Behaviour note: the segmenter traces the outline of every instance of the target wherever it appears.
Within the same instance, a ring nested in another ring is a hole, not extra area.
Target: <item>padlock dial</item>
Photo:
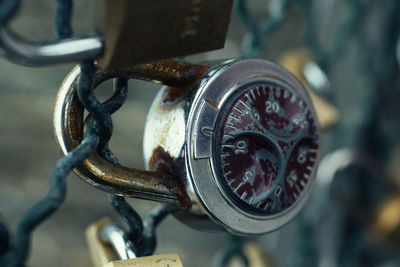
[[[264,81],[245,85],[240,88],[225,101],[218,118],[213,143],[214,168],[218,174],[218,179],[224,194],[239,207],[247,212],[262,216],[278,214],[291,207],[302,194],[311,178],[311,174],[316,167],[318,148],[318,130],[312,112],[302,97],[294,91],[276,83]]]
[[[296,216],[305,205],[312,191],[319,159],[319,128],[316,115],[309,97],[305,89],[294,76],[277,64],[261,59],[233,59],[210,67],[206,73],[193,88],[183,88],[182,97],[176,100],[176,88],[164,87],[157,96],[150,110],[145,130],[144,147],[146,161],[151,171],[158,171],[155,167],[169,166],[168,172],[183,182],[191,203],[190,210],[184,210],[174,213],[179,220],[197,229],[210,230],[226,230],[234,234],[247,235],[257,235],[273,231],[283,226]],[[167,162],[165,155],[170,157]]]

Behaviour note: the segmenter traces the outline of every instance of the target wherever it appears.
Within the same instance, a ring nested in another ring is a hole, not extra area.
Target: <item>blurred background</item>
[[[396,0],[250,0],[237,2],[236,11],[232,15],[225,49],[187,57],[186,60],[196,62],[244,56],[256,56],[278,62],[293,71],[311,91],[324,121],[323,137],[323,155],[314,192],[303,212],[287,225],[275,232],[255,239],[263,248],[271,266],[400,266],[400,196],[398,192],[400,181],[400,44],[400,2]],[[73,65],[67,64],[43,68],[22,67],[0,59],[0,171],[0,216],[10,230],[14,230],[18,220],[24,212],[47,193],[51,169],[61,155],[53,135],[52,116],[53,106],[58,88]],[[74,174],[70,174],[68,180],[68,192],[66,200],[57,213],[36,229],[32,241],[32,251],[27,266],[91,266],[84,233],[87,226],[106,216],[122,224],[108,203],[107,195],[82,181]],[[124,165],[143,169],[142,141],[145,118],[153,98],[159,90],[159,85],[146,82],[130,80],[128,101],[113,115],[114,131],[110,147]],[[208,233],[192,230],[170,216],[157,229],[158,245],[156,253],[179,252],[185,266],[212,266],[213,258],[226,243],[227,235],[223,233]],[[19,33],[34,39],[54,38],[53,27],[54,0],[23,1],[21,11],[11,24]],[[96,1],[75,1],[73,23],[75,34],[93,30],[93,18],[96,13]],[[156,203],[132,199],[128,202],[143,216],[147,215]],[[99,99],[106,100],[112,93],[111,83],[105,83],[96,93]]]

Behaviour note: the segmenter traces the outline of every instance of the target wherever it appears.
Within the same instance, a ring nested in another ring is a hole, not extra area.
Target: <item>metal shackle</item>
[[[95,153],[83,162],[75,171],[80,177],[92,185],[104,191],[130,197],[134,197],[158,201],[176,205],[186,208],[190,208],[190,202],[188,198],[182,181],[166,173],[159,173],[121,166],[111,163]],[[59,143],[63,153],[67,154],[77,146],[79,145],[82,140],[84,126],[83,107],[79,101],[76,90],[77,81],[80,75],[80,69],[78,65],[69,74],[65,79],[60,88],[55,105],[54,118],[54,127],[56,138]],[[177,87],[189,85],[198,79],[203,73],[204,66],[185,63],[172,60],[166,60],[152,63],[135,65],[128,69],[113,71],[98,70],[95,75],[94,88],[107,80],[118,77],[142,79]]]
[[[29,40],[18,35],[18,34],[6,27],[0,27],[0,50],[1,56],[15,63],[28,66],[46,66],[61,63],[77,61],[89,58],[94,58],[101,55],[103,52],[104,46],[102,37],[98,33],[93,33],[77,37],[67,38],[59,40],[43,41],[35,41]]]
[[[104,242],[110,244],[121,260],[132,259],[137,257],[136,249],[132,241],[128,239],[125,231],[119,226],[113,223],[109,223],[102,228],[100,232],[100,239]]]
[[[99,56],[103,53],[104,47],[103,37],[98,33],[91,33],[79,36],[64,38],[54,40],[38,41],[25,38],[9,28],[8,22],[14,17],[21,5],[20,0],[6,0],[1,3],[0,22],[0,56],[14,63],[27,66],[46,66],[61,63],[79,61],[84,59],[95,58]],[[66,15],[70,15],[69,5],[67,4],[63,8]],[[56,20],[59,19],[59,13],[56,13]],[[68,27],[64,23],[63,27]]]

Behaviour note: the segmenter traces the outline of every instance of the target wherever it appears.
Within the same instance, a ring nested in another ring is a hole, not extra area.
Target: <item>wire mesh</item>
[[[349,50],[349,45],[356,43],[358,49],[359,67],[367,78],[367,85],[360,123],[352,132],[356,139],[357,146],[385,161],[389,156],[391,149],[391,144],[397,141],[398,136],[388,134],[378,122],[384,121],[388,111],[381,105],[393,92],[390,83],[398,84],[399,61],[395,57],[399,55],[400,15],[400,2],[387,0],[379,3],[385,15],[381,17],[381,28],[377,36],[369,36],[367,29],[372,6],[376,6],[378,1],[364,0],[342,1],[349,13],[344,22],[337,27],[335,32],[331,34],[335,38],[327,45],[321,45],[318,26],[313,9],[314,2],[309,0],[272,0],[268,2],[268,17],[260,22],[251,12],[247,0],[236,0],[235,5],[235,12],[246,28],[247,32],[242,44],[243,54],[249,57],[264,57],[268,50],[269,37],[284,24],[289,9],[295,8],[303,21],[303,44],[312,54],[316,63],[330,75]],[[46,197],[35,205],[24,215],[10,241],[8,234],[0,224],[0,238],[1,242],[0,252],[4,252],[0,262],[1,266],[22,266],[29,255],[30,236],[33,230],[51,215],[63,202],[66,192],[66,178],[72,169],[97,150],[102,156],[117,164],[119,160],[108,151],[108,142],[111,137],[113,128],[110,114],[117,110],[125,102],[127,91],[127,80],[117,79],[114,95],[102,105],[93,94],[93,77],[96,68],[93,59],[88,59],[80,63],[81,71],[78,88],[79,99],[91,116],[81,145],[57,163],[52,173],[49,192]],[[140,248],[142,256],[153,254],[155,247],[155,227],[173,208],[157,208],[143,225],[142,220],[122,197],[110,195],[110,203],[129,226],[128,234]],[[316,242],[318,221],[310,219],[306,216],[300,216],[298,236],[295,237],[294,250],[297,256],[289,262],[289,266],[317,266],[321,262],[316,252],[319,246]],[[336,263],[340,266],[353,266],[365,264],[365,254],[371,247],[365,248],[361,231],[356,231],[357,223],[345,224],[344,237],[341,244],[348,242],[350,249],[344,246],[340,249]],[[55,16],[55,27],[58,38],[70,37],[73,33],[70,25],[72,8],[72,0],[57,0]],[[224,267],[231,256],[240,255],[247,266],[247,260],[242,249],[244,240],[232,237],[228,241],[218,265]],[[20,7],[20,1],[3,0],[0,7],[0,25],[6,25]],[[353,193],[368,202],[372,200],[364,193],[372,190],[367,186],[362,190]],[[357,187],[362,182],[354,178],[357,182],[345,183],[344,186]],[[375,259],[365,266],[373,266],[381,259]],[[399,132],[398,122],[390,132]],[[361,177],[361,173],[354,173],[351,177]],[[339,139],[343,133],[339,131],[336,135]]]

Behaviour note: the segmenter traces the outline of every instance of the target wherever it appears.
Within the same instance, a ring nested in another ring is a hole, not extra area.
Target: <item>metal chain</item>
[[[127,98],[127,79],[117,79],[113,96],[103,104],[98,101],[93,92],[93,79],[96,69],[93,59],[88,59],[80,63],[81,71],[77,92],[82,105],[87,109],[90,115],[82,143],[75,149],[57,162],[51,174],[50,188],[46,197],[27,211],[18,224],[15,233],[10,238],[4,226],[0,222],[0,253],[5,252],[0,258],[0,266],[22,266],[29,255],[30,239],[32,231],[58,209],[65,198],[66,192],[66,179],[71,170],[96,151],[106,159],[118,164],[118,159],[108,150],[108,142],[111,138],[113,126],[110,114],[119,109]],[[318,39],[315,19],[312,12],[310,0],[270,0],[268,8],[268,18],[258,23],[248,9],[246,0],[235,0],[235,12],[246,27],[248,32],[242,43],[245,56],[253,57],[262,57],[267,49],[268,37],[283,24],[286,17],[286,10],[295,3],[305,22],[304,35],[304,43],[313,54],[316,61],[325,71],[329,71],[345,53],[348,46],[348,42],[364,22],[368,6],[374,1],[370,0],[345,0],[351,13],[349,17],[335,34],[335,39],[330,47],[324,49]],[[159,206],[149,215],[144,223],[134,209],[122,197],[109,194],[109,200],[115,210],[129,226],[129,230],[127,234],[137,247],[140,255],[149,255],[153,253],[156,245],[155,229],[162,219],[176,208]],[[393,72],[391,68],[393,64],[380,63],[371,74],[371,94],[369,100],[371,109],[365,112],[365,122],[363,130],[373,126],[372,116],[368,116],[376,109],[376,98],[374,94],[379,86],[388,79],[388,74]],[[66,38],[72,36],[72,30],[70,24],[72,9],[72,0],[57,0],[55,22],[55,27],[58,38]],[[227,245],[221,252],[217,262],[218,266],[226,266],[230,259],[235,256],[240,257],[246,267],[249,263],[243,251],[243,245],[246,239],[229,236]],[[0,4],[0,26],[5,24],[17,13],[21,0],[2,0]],[[302,225],[303,235],[298,238],[304,241],[301,245],[305,247],[306,254],[310,253],[316,248],[313,243],[314,227],[306,223]],[[360,47],[364,47],[363,56],[368,62],[362,66],[371,65],[371,49],[361,44]],[[396,31],[392,37],[398,39],[399,27],[390,30]],[[382,59],[390,54],[386,52],[381,55]],[[309,261],[315,263],[315,258]]]
[[[345,53],[350,38],[357,37],[356,42],[358,49],[359,68],[367,79],[367,85],[363,90],[365,98],[362,107],[362,117],[361,122],[354,132],[355,145],[382,160],[388,155],[386,145],[396,140],[387,141],[388,136],[383,136],[379,126],[382,100],[381,95],[382,87],[398,70],[394,57],[396,41],[400,21],[397,16],[400,6],[398,1],[385,1],[386,5],[390,6],[382,19],[381,31],[375,43],[366,38],[365,28],[368,12],[367,8],[372,6],[373,1],[346,1],[349,7],[350,15],[347,23],[342,26],[333,43],[331,51],[323,61],[326,69],[331,69]],[[361,252],[365,251],[367,242],[363,233],[364,229],[359,225],[355,224],[352,215],[344,215],[343,224],[345,229],[342,235],[338,258],[331,266],[353,266],[363,265]],[[318,257],[316,242],[317,231],[319,223],[301,215],[299,236],[297,240],[295,249],[299,252],[296,259],[292,261],[292,266],[315,266],[322,262]],[[372,192],[365,181],[365,176],[358,171],[341,186],[348,190],[352,187],[354,197],[370,203],[373,197],[364,192]],[[373,184],[373,190],[380,191],[376,188],[388,181],[382,179],[379,184]],[[396,95],[396,90],[392,90],[392,96]],[[370,262],[370,266],[376,266],[376,263]]]
[[[270,0],[268,7],[268,18],[260,22],[256,21],[253,15],[249,10],[247,4],[248,0],[235,0],[235,12],[247,29],[247,33],[242,44],[243,54],[248,57],[262,57],[267,50],[268,41],[268,37],[283,24],[286,17],[286,10],[290,7],[296,5],[304,21],[305,26],[303,31],[304,43],[312,53],[316,61],[322,69],[329,72],[329,67],[336,63],[344,54],[348,46],[348,42],[363,22],[367,12],[366,9],[369,5],[371,1],[357,0],[345,0],[351,12],[351,14],[334,35],[335,37],[331,47],[324,49],[320,43],[316,34],[317,28],[314,15],[311,8],[312,4],[312,0]]]
[[[332,66],[340,60],[348,48],[348,43],[352,37],[361,26],[363,23],[367,12],[367,8],[371,1],[357,0],[346,0],[344,1],[347,5],[351,13],[346,20],[333,35],[335,36],[331,46],[324,50],[321,45],[316,34],[317,32],[317,26],[315,22],[315,19],[311,10],[311,0],[298,0],[298,6],[301,14],[305,21],[304,34],[304,42],[310,51],[312,51],[314,57],[319,66],[326,71],[329,71],[331,66]]]
[[[292,6],[296,6],[304,23],[303,38],[303,43],[312,54],[316,63],[329,74],[332,69],[348,51],[349,43],[355,36],[359,36],[360,58],[360,66],[364,73],[368,73],[370,87],[366,107],[363,112],[365,120],[357,135],[370,138],[368,144],[375,143],[380,140],[383,144],[383,140],[376,135],[376,122],[378,114],[377,106],[380,98],[377,94],[379,87],[390,78],[396,65],[395,59],[396,47],[390,47],[400,43],[399,35],[400,29],[392,20],[392,25],[384,26],[381,40],[385,40],[381,46],[386,46],[378,56],[364,36],[360,36],[360,30],[366,23],[366,19],[373,0],[343,0],[350,12],[346,19],[333,34],[334,38],[329,44],[323,46],[319,40],[317,24],[312,9],[313,2],[309,0],[270,0],[268,8],[268,18],[260,22],[256,21],[253,14],[249,11],[246,0],[235,0],[235,11],[248,31],[242,44],[243,55],[250,57],[263,56],[268,48],[268,39],[271,33],[284,23],[287,9]],[[314,221],[310,221],[307,217],[300,215],[299,224],[299,235],[295,243],[295,259],[291,262],[290,266],[316,266],[318,263],[315,237],[317,226]],[[400,21],[396,15],[398,3],[395,7],[389,8],[388,19],[394,19],[398,25]],[[229,255],[229,242],[220,253],[224,255]],[[219,266],[224,266],[225,263],[219,262]],[[372,133],[365,136],[365,132]]]
[[[126,235],[126,239],[131,241],[135,245],[138,256],[145,256],[153,254],[156,246],[155,228],[167,215],[177,209],[174,207],[161,205],[155,208],[146,219],[144,225],[141,218],[138,214],[126,201],[123,197],[109,193],[109,202],[117,213],[129,226],[129,230]],[[128,79],[124,78],[117,78],[115,81],[115,86],[116,90],[113,97],[106,101],[103,106],[110,114],[119,109],[127,98]],[[102,139],[97,148],[97,152],[103,157],[111,162],[119,165],[120,163],[116,156],[112,154],[108,147],[108,139]],[[113,132],[107,132],[104,138],[110,138],[112,133]],[[91,124],[94,125],[94,123],[90,117]],[[106,130],[111,131],[111,127]]]
[[[0,4],[0,25],[4,25],[5,24],[15,15],[18,10],[20,6],[21,1],[19,0],[2,0]]]
[[[59,208],[66,196],[66,179],[69,173],[89,156],[97,150],[102,156],[118,164],[118,159],[108,150],[108,142],[112,134],[112,122],[110,114],[118,110],[126,99],[127,93],[127,79],[116,79],[116,89],[112,97],[102,105],[96,98],[93,91],[93,81],[96,69],[93,59],[87,59],[80,63],[81,72],[77,90],[80,102],[89,113],[90,117],[82,142],[79,146],[57,162],[52,172],[49,192],[46,197],[27,211],[19,222],[11,243],[8,243],[8,234],[0,234],[2,244],[7,244],[6,252],[0,259],[0,266],[23,266],[29,254],[31,232]],[[143,247],[143,253],[148,254],[153,253],[156,244],[154,232],[156,226],[173,208],[159,208],[151,213],[145,228],[139,216],[121,196],[110,195],[110,203],[119,215],[128,223],[130,230],[127,234],[138,244],[143,243],[150,244]],[[71,0],[57,0],[56,5],[55,28],[59,39],[70,37],[73,33],[70,24],[73,4]],[[5,23],[15,14],[19,6],[19,1],[3,1],[0,10],[0,23]],[[1,224],[1,229],[5,228]]]
[[[261,22],[257,22],[252,15],[249,10],[246,0],[236,0],[235,2],[234,9],[238,17],[240,18],[247,29],[247,34],[244,38],[242,45],[243,51],[245,56],[250,57],[263,57],[263,54],[266,49],[267,39],[272,32],[278,29],[284,20],[286,14],[285,12],[288,5],[295,1],[291,0],[271,0],[269,4],[269,9],[268,18]]]

